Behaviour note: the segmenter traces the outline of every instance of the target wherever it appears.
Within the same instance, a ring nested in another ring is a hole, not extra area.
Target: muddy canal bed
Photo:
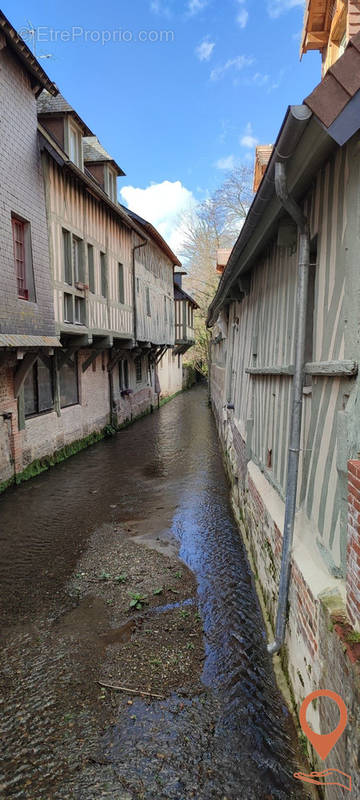
[[[0,720],[2,759],[0,797],[30,800],[131,800],[135,799],[262,800],[306,797],[292,775],[299,765],[296,735],[285,703],[277,688],[266,646],[264,626],[247,559],[230,510],[228,492],[216,432],[203,388],[182,395],[150,417],[6,495],[0,501],[0,575],[2,608],[1,713]]]

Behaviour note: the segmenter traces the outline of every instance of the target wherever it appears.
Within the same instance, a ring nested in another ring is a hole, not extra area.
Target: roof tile
[[[330,72],[351,97],[360,89],[360,52],[354,47],[349,47],[346,53],[346,59],[341,58],[331,67]]]
[[[339,84],[335,76],[329,71],[321,82],[309,96],[303,101],[307,105],[326,127],[330,126],[345,107],[350,99],[349,93]]]

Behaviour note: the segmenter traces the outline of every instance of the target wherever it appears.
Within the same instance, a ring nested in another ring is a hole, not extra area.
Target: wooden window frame
[[[141,356],[137,356],[134,361],[135,365],[135,371],[136,383],[141,383],[143,378],[142,377],[142,358]]]
[[[50,367],[47,365],[43,365],[49,370],[52,396],[52,404],[47,408],[43,409],[39,409],[39,398],[40,394],[39,387],[39,383],[38,366],[40,359],[38,359],[34,364],[30,372],[34,382],[35,388],[35,393],[36,411],[26,414],[25,415],[25,419],[31,419],[37,417],[41,415],[50,413],[54,411],[55,404],[54,397],[54,374],[53,365],[50,361]]]
[[[18,299],[27,301],[36,302],[33,266],[31,232],[31,226],[29,221],[24,219],[15,213],[11,213],[11,217],[13,244],[14,267],[17,286],[17,293]]]

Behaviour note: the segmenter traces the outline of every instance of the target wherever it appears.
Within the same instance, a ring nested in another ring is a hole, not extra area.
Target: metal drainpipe
[[[135,251],[145,246],[149,240],[145,239],[139,244],[133,246],[132,255],[132,266],[133,288],[133,294],[134,316],[134,326],[133,324],[135,345],[136,347],[137,333],[137,313],[136,290],[136,279],[135,256]]]
[[[301,439],[301,431],[303,392],[305,369],[305,345],[310,249],[308,222],[301,209],[288,193],[286,177],[286,168],[284,164],[277,162],[275,166],[275,183],[276,193],[284,208],[297,224],[299,233],[298,285],[297,290],[297,318],[295,340],[295,371],[293,381],[293,393],[290,432],[284,526],[281,567],[275,635],[275,639],[267,648],[269,653],[274,654],[278,653],[284,643],[287,615],[287,611],[291,566],[291,558],[296,507],[299,456]]]

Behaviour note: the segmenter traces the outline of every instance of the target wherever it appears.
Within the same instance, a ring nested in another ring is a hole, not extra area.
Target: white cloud
[[[197,56],[200,61],[208,61],[211,57],[212,54],[215,47],[215,43],[205,39],[196,47],[195,52]]]
[[[258,143],[258,139],[253,135],[253,131],[251,123],[249,122],[246,127],[244,135],[240,138],[240,144],[244,147],[250,149],[254,149]]]
[[[170,15],[170,7],[168,3],[163,0],[151,0],[150,6],[150,10],[155,13],[161,15],[163,15],[169,17]]]
[[[239,71],[245,67],[250,65],[253,63],[253,59],[244,55],[240,55],[232,59],[230,59],[222,65],[219,66],[212,70],[210,74],[210,78],[212,81],[216,81],[224,77],[225,74],[230,70],[234,70]]]
[[[248,21],[249,15],[248,11],[244,8],[242,8],[239,12],[237,16],[237,23],[239,24],[240,28],[244,29],[246,26]]]
[[[253,75],[252,80],[253,83],[258,86],[264,86],[268,84],[270,77],[268,74],[264,74],[258,72]]]
[[[120,192],[122,199],[129,208],[154,225],[175,253],[180,252],[184,235],[180,219],[180,215],[196,204],[193,193],[189,190],[179,181],[170,182],[166,180],[160,183],[154,183],[144,189],[132,186],[124,186]]]
[[[235,166],[235,157],[232,153],[231,155],[219,159],[215,164],[216,168],[220,170],[233,170]]]
[[[187,9],[190,16],[194,16],[195,15],[201,11],[207,6],[208,2],[208,0],[188,0]]]
[[[298,7],[304,7],[304,0],[268,0],[267,8],[269,16],[273,18],[277,18],[282,14],[293,8]]]

